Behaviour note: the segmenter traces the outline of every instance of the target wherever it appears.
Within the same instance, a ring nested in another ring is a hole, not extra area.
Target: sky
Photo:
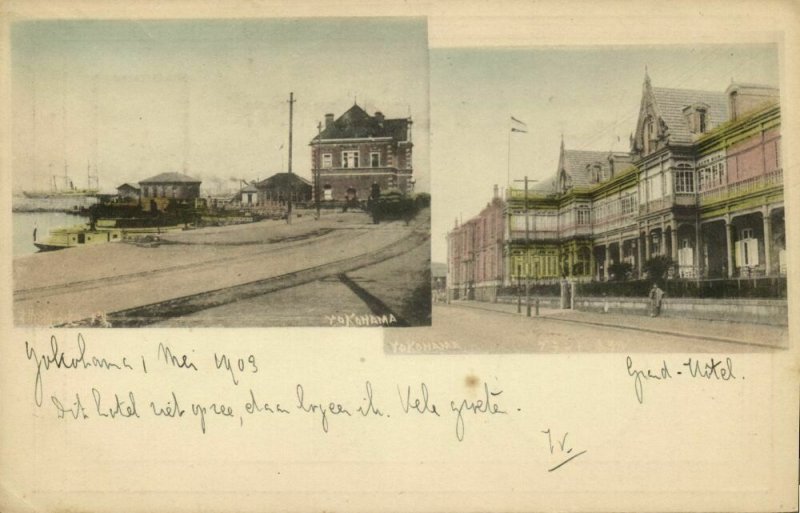
[[[683,88],[724,92],[733,80],[740,83],[779,84],[778,53],[774,45],[716,46],[666,46],[499,48],[452,48],[432,49],[430,53],[431,159],[433,199],[432,261],[446,262],[446,233],[453,228],[456,219],[466,220],[478,214],[492,198],[494,183],[503,191],[509,180],[521,180],[526,176],[541,183],[551,180],[556,171],[562,134],[566,149],[629,151],[629,139],[637,121],[646,67],[653,87]],[[527,124],[528,134],[513,133],[509,142],[511,116]]]
[[[182,171],[203,181],[203,191],[237,186],[239,180],[263,179],[288,168],[289,94],[294,92],[293,172],[311,179],[310,141],[327,112],[339,116],[357,102],[371,114],[379,110],[388,118],[413,117],[414,163],[418,190],[429,191],[427,26],[424,18],[296,19],[153,21],[25,21],[12,25],[13,189],[48,189],[53,175],[68,173],[78,188],[87,183],[87,168],[98,173],[101,190],[112,191],[123,182],[134,182],[163,172]]]

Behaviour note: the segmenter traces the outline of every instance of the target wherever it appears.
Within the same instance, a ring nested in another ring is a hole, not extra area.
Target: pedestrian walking
[[[665,292],[654,282],[649,294],[650,304],[650,316],[655,317],[659,316],[661,310],[662,302]]]

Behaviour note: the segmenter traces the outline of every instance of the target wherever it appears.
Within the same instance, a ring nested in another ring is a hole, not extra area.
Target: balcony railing
[[[700,192],[699,196],[701,205],[715,202],[724,199],[741,196],[762,190],[769,187],[777,186],[783,184],[783,169],[777,169],[777,170],[738,182],[710,190]]]
[[[528,233],[528,240],[555,240],[560,238],[561,234],[558,230],[530,230]],[[510,230],[510,238],[514,240],[525,239],[526,234],[525,230]]]
[[[669,195],[656,200],[653,200],[645,203],[641,203],[639,210],[640,215],[652,212],[659,211],[671,207],[673,203],[673,197]]]

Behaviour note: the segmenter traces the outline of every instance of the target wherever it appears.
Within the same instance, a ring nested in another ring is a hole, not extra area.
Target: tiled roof
[[[409,119],[405,118],[391,119],[381,119],[375,116],[371,116],[358,105],[353,105],[350,109],[324,129],[321,133],[322,140],[329,139],[341,139],[390,137],[398,141],[405,141],[407,137],[407,130]],[[317,140],[318,136],[312,139],[312,144]]]
[[[185,174],[174,172],[165,172],[140,181],[139,184],[164,183],[172,184],[173,183],[193,183],[200,184],[201,180],[193,178]]]
[[[279,188],[286,188],[290,183],[293,185],[301,184],[307,186],[311,186],[311,182],[308,180],[294,173],[277,173],[255,184],[256,189]]]
[[[653,87],[652,90],[659,113],[669,130],[669,140],[671,144],[689,144],[693,142],[693,136],[684,113],[684,108],[697,104],[707,104],[708,108],[706,122],[709,130],[723,123],[729,119],[728,106],[728,96],[722,92],[715,92],[683,89],[661,88]]]
[[[562,168],[570,176],[573,187],[587,187],[593,185],[590,173],[587,167],[599,163],[604,171],[609,171],[609,152],[597,151],[569,150],[564,150]]]

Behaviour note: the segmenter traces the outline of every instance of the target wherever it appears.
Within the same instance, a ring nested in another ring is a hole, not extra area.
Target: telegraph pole
[[[525,226],[525,250],[526,260],[531,256],[529,254],[530,234],[528,200],[528,184],[538,181],[536,180],[529,180],[526,174],[523,180],[515,180],[515,182],[524,182],[524,204]],[[526,300],[527,316],[531,317],[530,288],[530,279],[529,272],[526,272],[525,291]]]
[[[288,159],[289,188],[288,193],[287,216],[287,224],[291,224],[292,210],[292,196],[293,190],[292,181],[292,152],[293,146],[292,142],[293,132],[293,105],[296,101],[293,96],[293,92],[290,92],[289,107],[289,136]]]
[[[317,219],[320,219],[321,212],[320,211],[320,194],[319,190],[320,182],[321,160],[321,138],[322,124],[320,121],[318,125],[317,154],[316,165],[315,182],[314,186],[315,202]]]

